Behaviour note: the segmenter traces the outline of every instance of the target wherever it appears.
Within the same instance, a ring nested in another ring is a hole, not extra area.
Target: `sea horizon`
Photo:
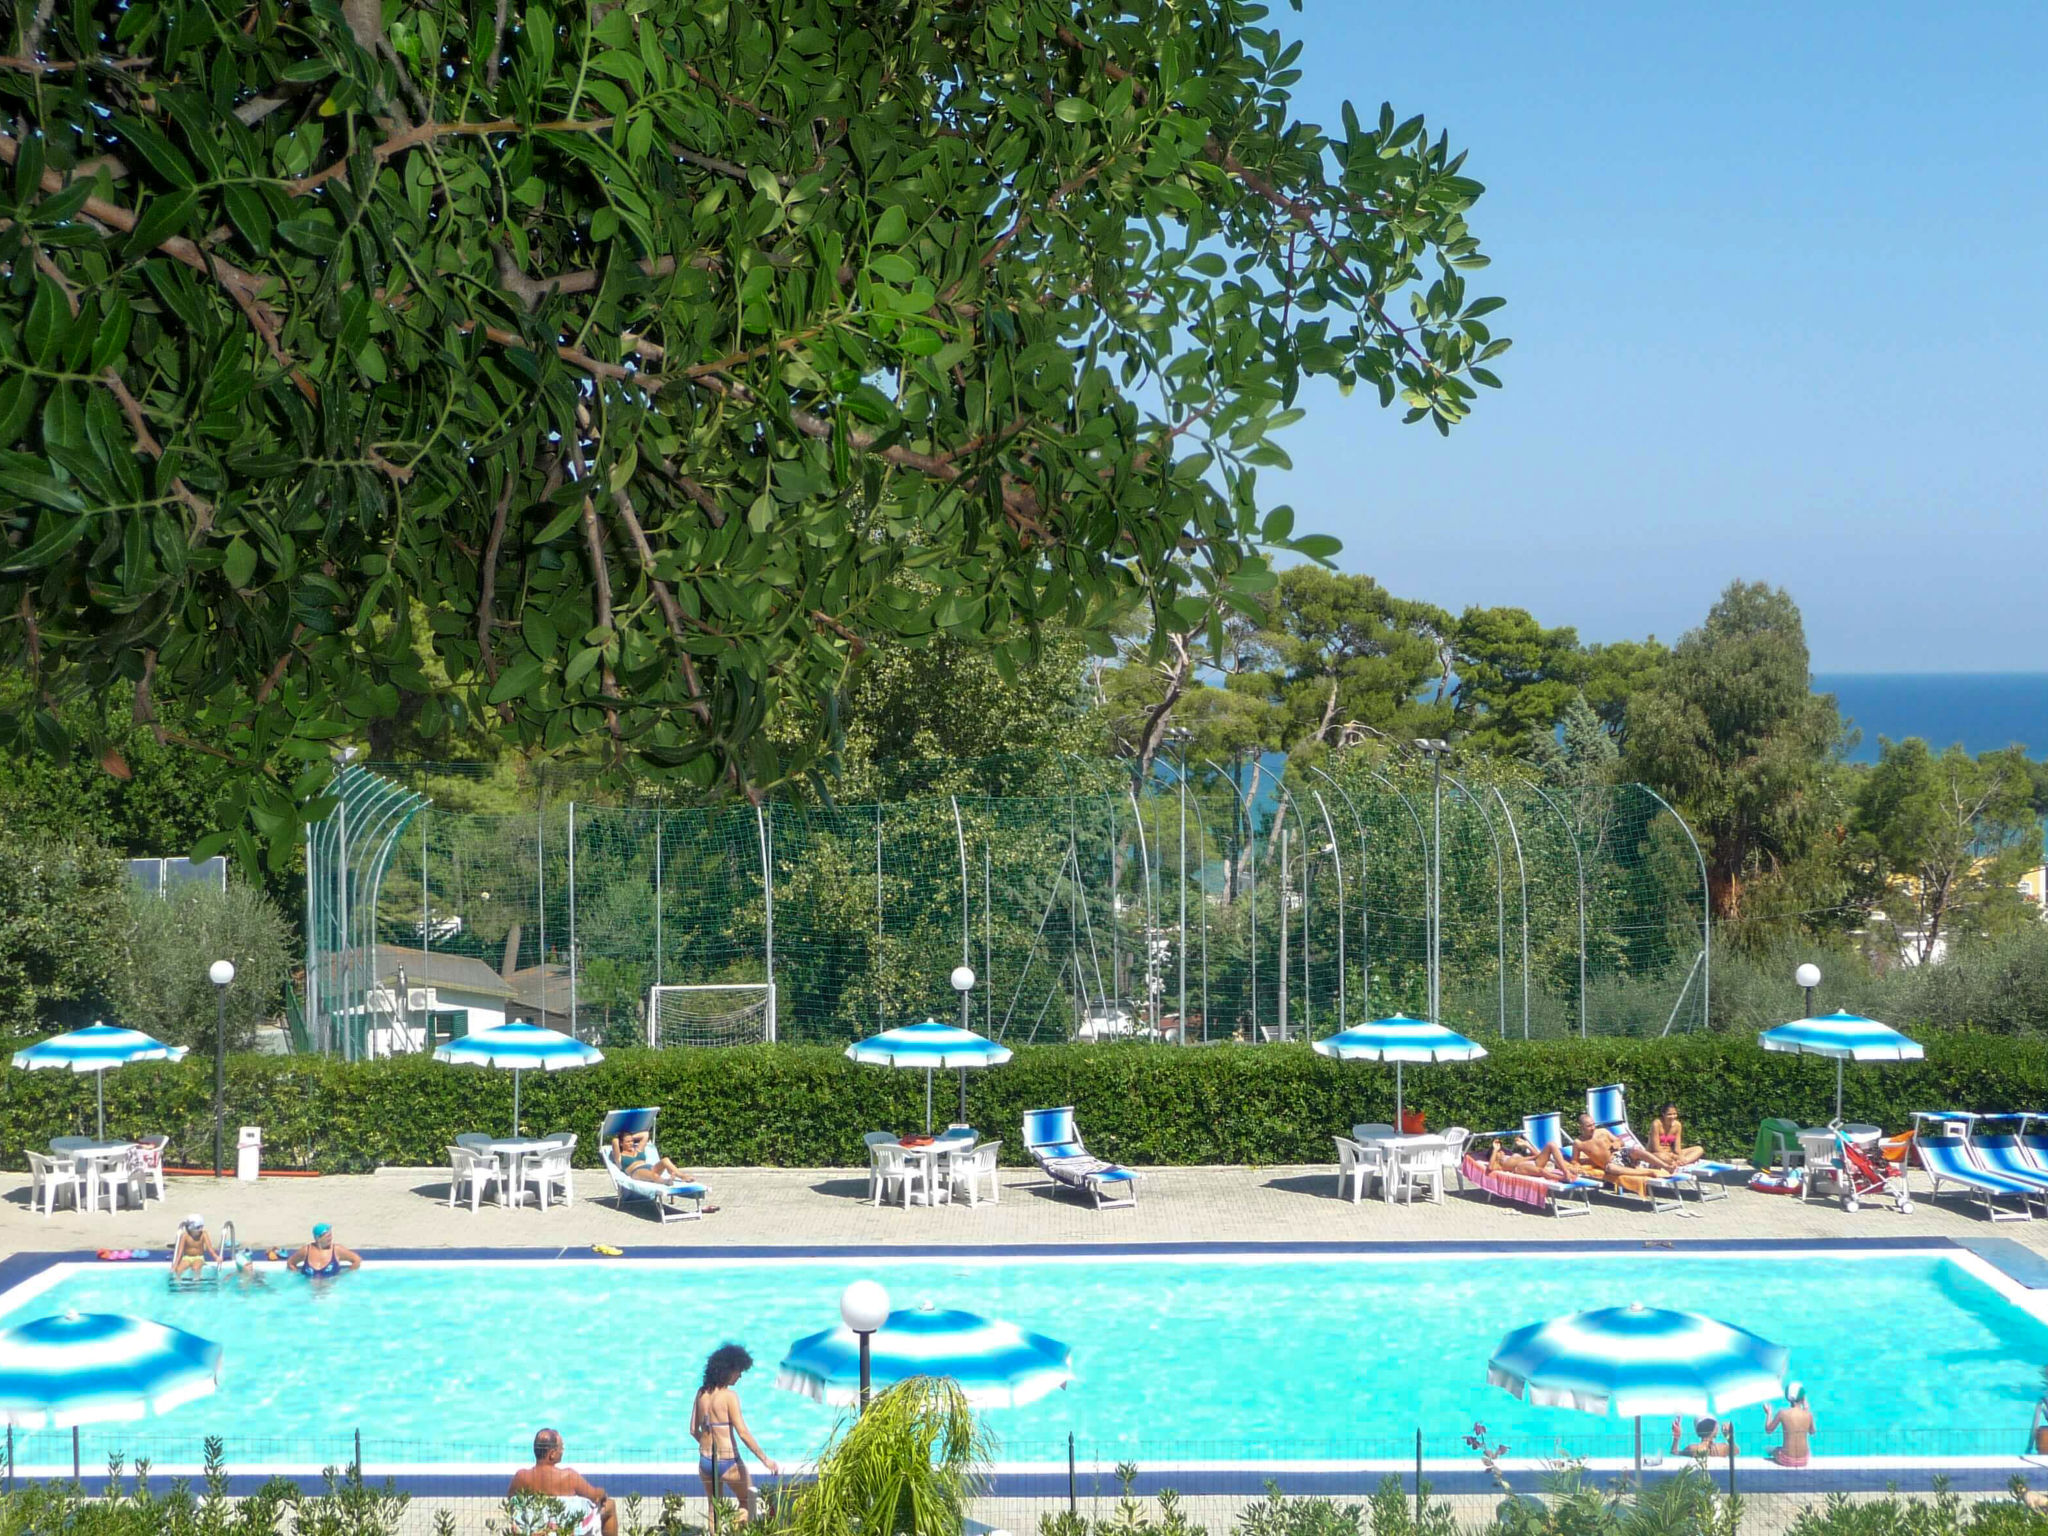
[[[2033,758],[2048,754],[2048,671],[1817,671],[1811,675],[1813,691],[1834,695],[1845,721],[1862,733],[1847,758],[1855,762],[1875,762],[1881,739],[1924,738],[1937,752],[1957,743],[1972,754],[2019,745]]]

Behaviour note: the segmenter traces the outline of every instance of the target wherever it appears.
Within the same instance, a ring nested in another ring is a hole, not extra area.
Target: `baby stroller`
[[[1856,1211],[1864,1198],[1890,1198],[1897,1213],[1908,1214],[1913,1208],[1907,1178],[1907,1168],[1903,1145],[1895,1162],[1881,1145],[1868,1149],[1849,1140],[1840,1130],[1835,1129],[1835,1173],[1840,1184],[1845,1210]]]

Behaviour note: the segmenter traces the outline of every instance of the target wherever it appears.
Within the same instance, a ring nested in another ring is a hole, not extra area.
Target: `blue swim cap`
[[[331,1228],[329,1224],[321,1222],[315,1224],[312,1229],[312,1236],[317,1239],[329,1235]]]

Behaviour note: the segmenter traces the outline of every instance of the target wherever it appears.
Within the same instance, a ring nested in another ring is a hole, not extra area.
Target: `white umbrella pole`
[[[934,1070],[928,1067],[927,1076],[927,1087],[924,1129],[926,1135],[930,1135],[932,1128],[933,1079]]]
[[[1834,1120],[1838,1127],[1842,1121],[1842,1102],[1844,1063],[1842,1059],[1837,1057],[1837,1085]]]
[[[95,1071],[97,1123],[97,1140],[105,1140],[103,1087],[104,1081],[104,1067]]]
[[[516,1140],[519,1134],[520,1104],[521,1069],[514,1068],[514,1101],[511,1134],[512,1138]]]
[[[1396,1064],[1397,1080],[1397,1103],[1395,1129],[1396,1135],[1403,1134],[1402,1128],[1404,1123],[1403,1104],[1403,1063],[1397,1060]]]
[[[1642,1437],[1642,1416],[1636,1415],[1634,1422],[1635,1456],[1634,1454],[1636,1480],[1639,1487],[1641,1483],[1643,1466]]]
[[[963,1066],[959,1072],[959,1121],[962,1125],[966,1124],[967,1076],[967,1069]]]

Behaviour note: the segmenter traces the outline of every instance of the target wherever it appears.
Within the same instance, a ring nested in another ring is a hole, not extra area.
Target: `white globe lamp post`
[[[840,1299],[840,1310],[843,1322],[857,1336],[859,1343],[859,1401],[862,1411],[868,1405],[870,1392],[871,1337],[886,1323],[890,1309],[890,1299],[885,1288],[874,1280],[858,1280],[847,1286]]]
[[[1807,1017],[1813,1017],[1813,991],[1822,981],[1822,974],[1818,966],[1810,962],[1800,964],[1796,969],[1794,978],[1795,983],[1803,989],[1805,994],[1805,1011]]]
[[[223,959],[211,963],[207,976],[217,991],[216,1069],[214,1091],[214,1178],[219,1179],[223,1172],[225,1023],[225,1000],[227,988],[235,978],[235,967],[230,961]]]

